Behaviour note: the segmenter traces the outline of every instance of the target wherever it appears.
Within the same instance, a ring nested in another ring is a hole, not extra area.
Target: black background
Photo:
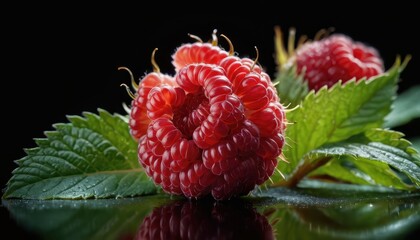
[[[117,71],[118,67],[125,66],[131,69],[137,79],[152,70],[150,55],[155,47],[159,48],[156,58],[162,72],[173,74],[171,55],[180,44],[193,41],[186,34],[195,34],[206,40],[210,39],[212,30],[217,29],[219,34],[224,34],[230,38],[240,56],[255,57],[254,45],[258,47],[260,55],[259,61],[273,78],[275,72],[273,32],[274,26],[279,25],[285,33],[291,27],[296,27],[298,36],[307,34],[311,39],[320,28],[334,27],[336,32],[347,34],[356,40],[364,42],[377,48],[383,58],[387,69],[392,65],[397,55],[405,56],[410,53],[413,57],[402,75],[399,91],[403,91],[416,84],[420,84],[417,71],[420,65],[419,39],[416,35],[416,24],[420,19],[413,6],[405,4],[368,7],[359,3],[339,3],[347,5],[339,6],[326,5],[318,8],[318,2],[311,5],[301,3],[291,6],[279,2],[276,6],[262,1],[230,7],[210,1],[199,4],[178,3],[178,8],[194,7],[190,10],[181,11],[163,3],[149,6],[133,6],[114,3],[108,6],[76,6],[62,5],[11,6],[1,9],[9,15],[2,17],[2,60],[1,75],[2,115],[2,152],[0,185],[3,189],[16,165],[13,161],[24,156],[24,148],[35,147],[33,139],[43,137],[44,131],[53,129],[52,124],[66,121],[66,115],[78,115],[85,111],[95,112],[100,107],[112,112],[124,113],[122,103],[131,101],[124,89],[120,87],[120,83],[129,83],[129,75],[124,71]],[[417,124],[413,123],[402,129],[409,136],[418,135]],[[221,39],[221,45],[227,48],[226,43]]]

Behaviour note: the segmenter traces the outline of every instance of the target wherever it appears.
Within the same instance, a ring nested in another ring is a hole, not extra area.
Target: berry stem
[[[329,162],[332,158],[333,157],[323,157],[313,160],[305,158],[302,164],[298,165],[295,169],[294,171],[286,181],[279,182],[275,184],[271,185],[273,186],[294,187],[296,187],[299,182],[312,171],[324,165]]]

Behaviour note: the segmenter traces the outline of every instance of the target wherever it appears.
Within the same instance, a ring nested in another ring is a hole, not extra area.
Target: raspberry
[[[147,216],[143,220],[135,239],[151,239],[155,240],[164,239],[275,239],[273,230],[266,217],[260,214],[249,204],[237,201],[220,203],[215,204],[210,201],[199,201],[201,202],[188,201],[184,202],[178,201],[162,207],[156,208]]]
[[[368,78],[383,73],[384,69],[383,63],[377,51],[373,48],[365,45],[359,42],[355,42],[346,35],[335,34],[321,40],[303,44],[296,52],[296,60],[298,73],[304,72],[304,77],[307,81],[310,89],[318,90],[325,85],[330,87],[340,80],[344,83],[354,78],[357,80],[364,78]]]
[[[182,45],[174,55],[174,66],[179,68],[173,78],[166,75],[152,73],[143,78],[136,94],[130,116],[130,125],[131,133],[139,142],[138,154],[140,162],[150,177],[167,192],[171,194],[183,195],[189,198],[198,198],[210,195],[219,200],[247,194],[258,185],[266,181],[273,173],[284,143],[285,119],[284,108],[279,102],[278,96],[269,76],[250,59],[230,56],[224,50],[212,45],[197,43]],[[181,57],[188,53],[188,57]]]

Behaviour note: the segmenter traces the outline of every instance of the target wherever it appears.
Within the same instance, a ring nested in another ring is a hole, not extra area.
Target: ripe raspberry
[[[269,76],[265,73],[249,59],[242,59],[230,56],[218,47],[211,46],[211,52],[206,44],[196,44],[193,52],[191,45],[181,46],[174,55],[174,65],[180,67],[174,78],[162,77],[148,84],[150,74],[144,78],[133,101],[133,106],[130,117],[131,132],[135,138],[139,138],[139,160],[149,176],[165,191],[172,194],[182,194],[190,198],[199,198],[210,194],[216,199],[228,199],[232,197],[247,194],[257,185],[261,184],[271,176],[277,164],[277,158],[280,154],[284,143],[285,119],[284,109],[279,100]],[[185,49],[190,49],[188,58],[180,57],[186,53]],[[199,59],[202,63],[196,63]]]
[[[210,201],[203,201],[197,202],[189,201],[172,203],[163,207],[155,208],[151,214],[144,218],[135,239],[151,239],[155,240],[164,239],[275,239],[272,228],[265,216],[261,215],[249,204],[237,201],[220,203],[215,204]]]
[[[298,73],[305,71],[304,77],[308,82],[309,88],[317,90],[325,85],[330,87],[340,80],[344,83],[354,78],[357,80],[364,78],[368,78],[383,73],[384,69],[383,63],[378,53],[374,48],[366,46],[363,43],[355,42],[350,38],[344,35],[335,34],[321,40],[307,43],[297,50],[295,55],[296,59]]]

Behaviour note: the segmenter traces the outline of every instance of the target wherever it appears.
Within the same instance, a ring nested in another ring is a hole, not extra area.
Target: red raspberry
[[[154,209],[152,213],[145,217],[140,227],[135,239],[142,239],[146,240],[151,239],[155,240],[166,239],[275,239],[272,228],[266,217],[260,214],[249,204],[237,201],[220,203],[214,203],[210,201],[201,201],[199,202],[188,201],[184,202],[175,202],[165,206]]]
[[[304,72],[304,76],[308,83],[310,89],[318,90],[325,85],[330,87],[340,80],[344,83],[354,78],[357,80],[364,78],[368,78],[383,73],[384,69],[383,63],[377,51],[373,48],[365,45],[359,42],[355,42],[350,38],[344,35],[335,34],[321,40],[307,43],[297,50],[296,55],[296,60],[298,73]]]
[[[198,49],[192,50],[194,56],[210,56],[210,60],[192,57],[184,61],[173,80],[169,77],[147,84],[148,76],[141,81],[146,81],[138,90],[130,117],[131,134],[135,137],[139,137],[139,160],[149,176],[169,194],[182,194],[190,198],[199,198],[210,194],[216,199],[224,199],[247,194],[256,186],[267,180],[273,173],[284,142],[285,118],[283,106],[279,103],[276,91],[268,75],[250,59],[242,59],[235,57],[229,57],[222,49],[212,46],[211,55],[206,44],[197,44]],[[181,53],[176,52],[173,56],[181,56],[190,45],[178,49]],[[205,63],[192,63],[198,59]]]

